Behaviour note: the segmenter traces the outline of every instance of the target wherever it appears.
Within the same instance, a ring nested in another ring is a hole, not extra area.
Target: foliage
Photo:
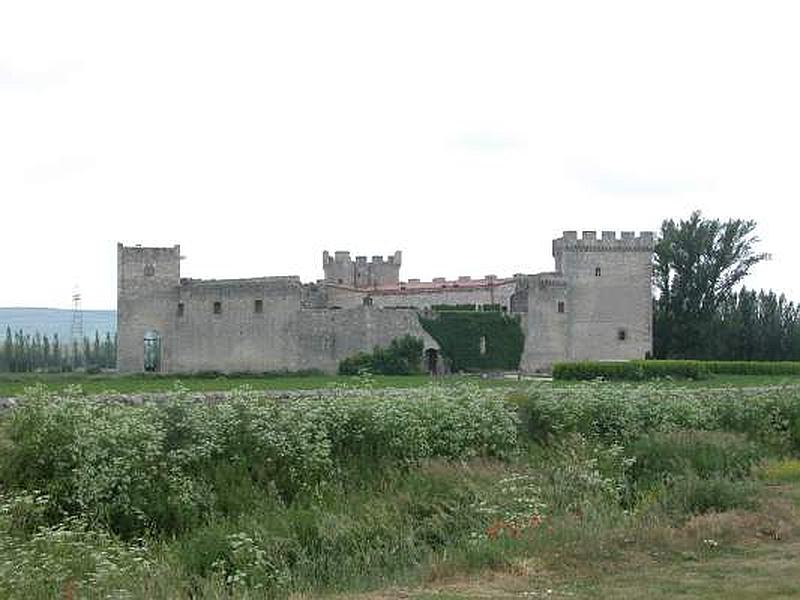
[[[662,224],[660,239],[655,248],[655,285],[659,293],[654,312],[655,331],[654,342],[655,356],[659,358],[714,358],[715,326],[719,308],[730,298],[734,289],[744,278],[753,266],[766,259],[768,255],[756,251],[757,237],[753,234],[756,222],[732,218],[724,223],[717,219],[704,219],[699,211],[694,211],[686,221],[665,220]]]
[[[706,379],[711,375],[800,375],[800,362],[780,361],[773,362],[747,361],[705,361],[683,360],[635,360],[610,362],[596,361],[583,361],[564,363],[556,363],[553,368],[553,377],[557,380],[592,380],[596,379],[626,381],[642,381],[661,378],[681,378],[699,380]]]
[[[790,386],[766,388],[723,389],[683,388],[648,385],[586,383],[567,387],[532,387],[527,396],[517,399],[524,432],[538,443],[548,444],[568,433],[579,433],[594,441],[627,445],[644,434],[682,430],[721,431],[740,433],[779,452],[800,452],[800,404],[797,387]]]
[[[512,370],[518,369],[524,345],[524,336],[518,315],[509,315],[495,311],[448,311],[433,312],[432,317],[418,316],[422,326],[439,344],[444,358],[449,364],[451,371],[489,370],[493,369]]]
[[[260,398],[252,392],[240,391],[230,401],[207,404],[188,399],[179,392],[154,405],[128,406],[76,396],[55,398],[38,389],[4,420],[3,433],[9,444],[0,458],[0,480],[8,488],[41,490],[49,498],[46,515],[54,523],[64,515],[82,515],[92,524],[103,524],[126,537],[149,531],[181,531],[219,512],[228,512],[237,506],[228,493],[234,480],[241,490],[258,489],[289,502],[300,495],[314,494],[335,480],[354,462],[383,467],[407,467],[429,458],[462,460],[475,456],[506,456],[515,449],[517,428],[514,412],[500,400],[483,396],[470,386],[455,389],[429,388],[414,396],[391,394],[347,395],[289,402]]]
[[[749,440],[742,434],[723,432],[684,430],[680,431],[647,433],[636,440],[626,450],[632,460],[628,474],[628,481],[639,490],[647,490],[656,485],[670,482],[677,478],[689,476],[707,479],[718,477],[730,479],[743,479],[749,476],[752,470],[765,456],[763,448]]]
[[[98,371],[102,368],[113,368],[116,364],[116,337],[107,332],[102,340],[99,333],[95,331],[94,339],[85,336],[81,343],[63,344],[56,333],[52,339],[37,332],[32,335],[22,330],[12,332],[11,328],[7,326],[4,341],[0,349],[0,372],[22,373],[26,372],[43,371],[61,372],[81,368]]]
[[[800,450],[798,387],[723,390],[599,383],[564,386],[535,383],[510,406],[497,391],[470,386],[434,386],[413,390],[338,387],[301,397],[273,400],[242,389],[229,400],[193,401],[181,390],[151,403],[131,406],[83,397],[75,391],[55,397],[36,389],[15,409],[0,416],[0,596],[12,598],[64,597],[277,598],[343,594],[475,569],[497,568],[517,572],[535,556],[537,569],[552,570],[622,556],[648,536],[661,536],[675,545],[683,532],[674,526],[692,514],[755,506],[754,483],[747,476],[768,447],[780,453]],[[771,477],[795,477],[796,461],[768,471]],[[696,546],[723,539],[693,528]],[[716,514],[691,525],[716,522]]]
[[[372,353],[360,352],[341,361],[338,369],[339,375],[357,375],[365,372],[373,374],[394,375],[408,375],[420,372],[420,368],[424,346],[423,341],[410,335],[392,340],[388,348],[375,347]]]
[[[698,380],[708,378],[709,370],[703,361],[690,361],[668,360],[652,361],[634,360],[609,362],[597,361],[585,361],[556,363],[553,367],[553,377],[557,380],[591,380],[596,379],[630,381],[640,381],[668,377],[686,378]]]

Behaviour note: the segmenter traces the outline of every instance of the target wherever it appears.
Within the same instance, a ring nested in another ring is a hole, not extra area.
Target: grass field
[[[431,381],[428,377],[357,379],[305,377],[182,379],[189,389],[234,389],[230,401],[204,404],[174,392],[159,403],[132,406],[93,400],[61,387],[78,382],[87,392],[173,389],[173,378],[52,376],[17,408],[0,414],[0,598],[346,598],[377,599],[582,598],[791,598],[800,595],[795,566],[800,547],[800,386],[790,378],[726,377],[701,383],[669,382],[641,385],[610,383],[571,384],[462,377]],[[326,393],[289,401],[259,397],[256,392],[236,389],[243,382],[257,389],[328,389]],[[35,376],[4,384],[30,386]],[[347,395],[338,393],[344,380],[350,385]]]
[[[172,390],[178,381],[190,391],[224,391],[246,386],[259,390],[323,389],[339,385],[356,385],[360,383],[357,377],[318,375],[210,376],[174,375],[119,375],[111,374],[89,375],[80,373],[58,374],[27,373],[23,374],[0,373],[0,398],[21,395],[27,387],[40,384],[50,391],[59,392],[72,385],[79,385],[88,394],[115,392],[123,393],[164,392]],[[433,382],[452,385],[465,381],[472,381],[483,387],[502,387],[514,389],[524,389],[533,383],[546,383],[539,378],[492,377],[484,379],[476,375],[455,375],[444,378],[433,378],[428,375],[400,376],[387,376],[377,375],[372,378],[374,386],[380,388],[414,388],[428,385]],[[654,385],[670,387],[741,387],[795,385],[800,384],[800,376],[717,375],[702,381],[682,380],[656,381]],[[550,386],[567,387],[575,384],[570,382],[547,382]]]

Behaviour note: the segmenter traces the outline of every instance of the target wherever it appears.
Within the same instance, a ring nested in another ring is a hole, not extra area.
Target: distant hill
[[[33,334],[38,332],[51,338],[56,332],[61,340],[67,340],[71,338],[72,309],[30,308],[0,308],[0,339],[5,339],[6,327],[11,327],[12,331],[17,331],[21,329],[27,333]],[[112,310],[82,310],[84,336],[93,337],[97,330],[103,338],[107,332],[114,334],[116,330],[116,311]]]

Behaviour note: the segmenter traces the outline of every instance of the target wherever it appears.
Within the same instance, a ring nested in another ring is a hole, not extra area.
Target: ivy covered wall
[[[442,354],[452,371],[497,370],[517,370],[525,343],[519,315],[510,315],[497,311],[486,311],[464,310],[461,306],[449,311],[446,307],[438,307],[428,316],[419,315],[419,320],[424,330],[436,340],[440,347]]]

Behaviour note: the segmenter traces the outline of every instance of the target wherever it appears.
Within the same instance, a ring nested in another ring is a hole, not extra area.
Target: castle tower
[[[173,354],[175,316],[178,309],[180,282],[180,247],[176,245],[170,248],[144,248],[140,246],[128,247],[118,244],[117,251],[118,286],[117,317],[118,346],[117,351],[117,367],[120,372],[167,371]]]
[[[528,284],[529,288],[526,353],[523,357],[524,369],[532,371],[548,367],[559,360],[622,360],[643,358],[652,351],[652,258],[654,247],[653,232],[643,232],[637,237],[634,232],[622,232],[619,239],[614,231],[603,231],[599,239],[595,231],[583,231],[580,239],[576,231],[565,231],[562,237],[553,241],[553,253],[556,269],[555,273],[530,276]]]
[[[328,283],[362,289],[370,289],[380,287],[399,286],[399,272],[402,261],[402,254],[399,250],[387,257],[376,255],[369,262],[366,256],[357,256],[355,262],[353,262],[348,251],[336,251],[333,256],[324,250],[323,259],[324,280]]]

